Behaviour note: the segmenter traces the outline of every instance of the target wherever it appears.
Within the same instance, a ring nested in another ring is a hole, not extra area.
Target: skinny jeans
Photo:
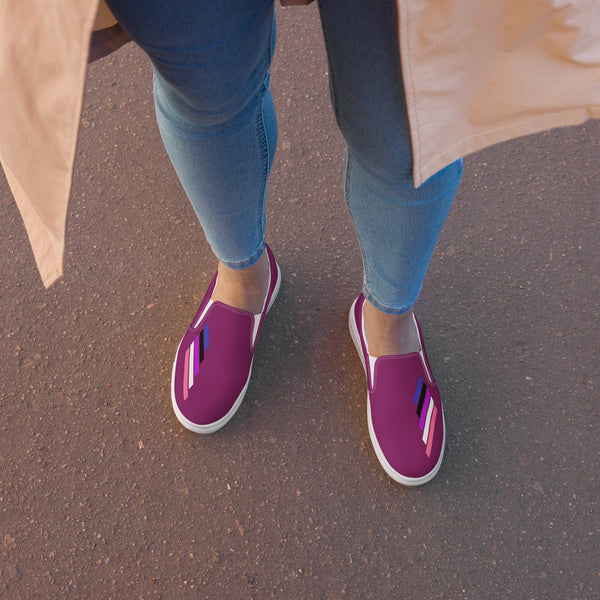
[[[149,56],[154,72],[154,97],[157,120],[164,145],[215,255],[229,268],[240,269],[253,265],[264,252],[267,185],[277,143],[277,121],[269,84],[276,31],[273,0],[108,0],[108,4],[122,26]],[[319,7],[329,63],[331,97],[336,120],[346,142],[343,176],[346,204],[359,241],[363,262],[363,293],[374,306],[391,315],[408,311],[418,297],[436,243],[462,176],[462,160],[452,163],[416,188],[413,181],[411,140],[400,63],[396,0],[319,0]]]

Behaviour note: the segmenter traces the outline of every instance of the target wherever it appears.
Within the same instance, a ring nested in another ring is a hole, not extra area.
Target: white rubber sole
[[[443,412],[442,413],[444,437],[442,443],[442,451],[440,457],[433,470],[421,477],[417,478],[408,477],[399,473],[390,465],[382,451],[374,431],[371,414],[370,399],[369,393],[367,390],[367,418],[369,435],[376,455],[380,463],[387,475],[395,481],[403,485],[411,487],[419,486],[428,482],[435,477],[439,470],[443,461],[446,437],[446,430]],[[356,348],[366,376],[367,373],[364,354],[363,353],[361,340],[354,317],[355,307],[358,297],[352,304],[349,314],[349,331]]]
[[[250,366],[247,379],[243,388],[238,397],[228,412],[220,419],[212,423],[206,424],[198,424],[191,421],[182,414],[177,404],[175,397],[175,374],[177,358],[183,338],[178,347],[172,369],[171,388],[171,397],[173,410],[179,422],[187,429],[195,433],[202,434],[210,434],[216,432],[227,424],[232,418],[240,407],[248,388],[252,372],[253,358]],[[265,312],[265,317],[271,308],[279,292],[281,281],[281,271],[279,266],[276,262],[277,272],[277,282],[268,306]]]

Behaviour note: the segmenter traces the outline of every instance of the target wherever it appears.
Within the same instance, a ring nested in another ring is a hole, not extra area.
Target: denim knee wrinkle
[[[157,117],[163,141],[184,188],[195,209],[207,239],[217,257],[232,268],[245,268],[258,260],[264,248],[266,186],[276,146],[277,124],[269,86],[269,70],[274,44],[273,0],[211,0],[200,3],[190,0],[176,0],[166,3],[155,0],[109,0],[110,7],[126,30],[149,55],[155,74],[154,88]],[[336,119],[347,143],[344,171],[345,200],[359,241],[364,267],[363,293],[379,310],[396,315],[408,311],[418,296],[429,262],[461,177],[462,160],[450,165],[416,189],[412,176],[412,153],[400,63],[395,0],[373,0],[357,3],[340,0],[318,0],[328,56],[332,101]]]

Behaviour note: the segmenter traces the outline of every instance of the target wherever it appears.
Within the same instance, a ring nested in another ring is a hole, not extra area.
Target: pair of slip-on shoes
[[[392,479],[409,486],[421,485],[434,477],[440,467],[444,450],[445,430],[441,399],[426,356],[420,329],[415,319],[421,342],[421,352],[397,356],[383,356],[376,359],[369,355],[364,329],[362,310],[365,299],[361,293],[351,308],[349,322],[350,332],[365,369],[368,391],[368,428],[376,454],[384,469]],[[193,432],[207,434],[219,430],[232,418],[243,400],[250,378],[256,341],[265,316],[276,298],[280,287],[281,272],[268,245],[270,280],[262,311],[254,314],[211,300],[217,279],[216,273],[198,310],[178,348],[172,371],[172,405],[178,420]]]

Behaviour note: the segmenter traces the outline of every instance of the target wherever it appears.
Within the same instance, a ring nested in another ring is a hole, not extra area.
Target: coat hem
[[[465,156],[496,144],[560,127],[580,125],[590,119],[600,118],[600,106],[585,107],[546,114],[542,117],[532,118],[488,129],[463,139],[435,156],[424,164],[415,165],[415,185],[419,185],[444,167]]]

